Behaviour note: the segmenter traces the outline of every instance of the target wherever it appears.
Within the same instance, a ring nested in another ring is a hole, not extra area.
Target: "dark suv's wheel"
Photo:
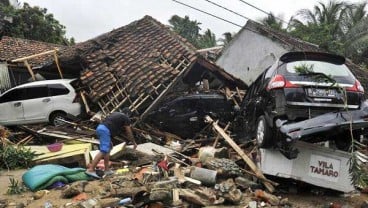
[[[59,126],[63,124],[64,124],[64,122],[60,120],[65,120],[66,116],[66,113],[62,112],[58,111],[60,112],[54,112],[50,115],[49,122],[51,125],[55,126]]]
[[[272,146],[272,134],[271,136],[272,131],[267,122],[264,116],[260,116],[257,121],[256,136],[256,140],[259,147],[264,148],[268,148]]]

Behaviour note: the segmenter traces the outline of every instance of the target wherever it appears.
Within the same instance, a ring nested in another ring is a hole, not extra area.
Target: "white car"
[[[57,126],[58,118],[64,118],[68,113],[74,116],[78,116],[81,112],[81,105],[77,100],[77,95],[74,88],[72,87],[71,83],[74,79],[61,79],[57,80],[53,80],[37,81],[17,86],[3,93],[0,97],[0,125],[16,125],[49,122]]]

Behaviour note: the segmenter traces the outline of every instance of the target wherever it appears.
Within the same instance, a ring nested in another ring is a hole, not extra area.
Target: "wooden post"
[[[243,98],[238,87],[236,87],[236,89],[240,102],[242,102]]]
[[[217,134],[216,139],[215,137],[215,142],[213,144],[214,149],[217,145],[218,141],[220,137],[220,134]],[[226,131],[229,127],[231,123],[229,122],[228,122],[224,129],[225,133]]]
[[[57,67],[59,74],[61,78],[62,79],[63,79],[63,75],[60,67],[59,62],[57,55],[57,49],[54,50],[54,55],[55,63]]]
[[[258,178],[262,179],[262,181],[265,186],[271,193],[274,192],[274,188],[272,184],[266,181],[264,181],[265,177],[263,174],[254,163],[243,151],[225,132],[216,122],[213,122],[213,120],[210,116],[206,116],[205,119],[207,122],[212,123],[213,128],[225,139],[228,143],[239,155],[248,165]]]
[[[28,70],[31,76],[33,81],[37,80],[36,79],[33,71],[30,65],[27,60],[24,60],[24,63]]]
[[[86,113],[89,114],[90,113],[90,109],[87,102],[86,98],[84,94],[86,92],[82,91],[81,90],[80,94],[85,107]]]

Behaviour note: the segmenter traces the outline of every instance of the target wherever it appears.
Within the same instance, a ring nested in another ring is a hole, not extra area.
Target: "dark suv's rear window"
[[[284,73],[290,81],[314,81],[315,76],[310,75],[317,74],[324,74],[325,76],[334,80],[338,83],[349,84],[354,84],[355,80],[354,76],[349,69],[345,64],[335,64],[327,62],[308,60],[301,61],[297,61],[291,62],[284,64],[281,68]]]

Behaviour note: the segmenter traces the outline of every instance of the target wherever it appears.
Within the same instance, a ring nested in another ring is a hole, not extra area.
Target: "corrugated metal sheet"
[[[11,83],[8,68],[6,63],[0,63],[0,94],[2,93],[6,90],[10,88],[11,88]]]

